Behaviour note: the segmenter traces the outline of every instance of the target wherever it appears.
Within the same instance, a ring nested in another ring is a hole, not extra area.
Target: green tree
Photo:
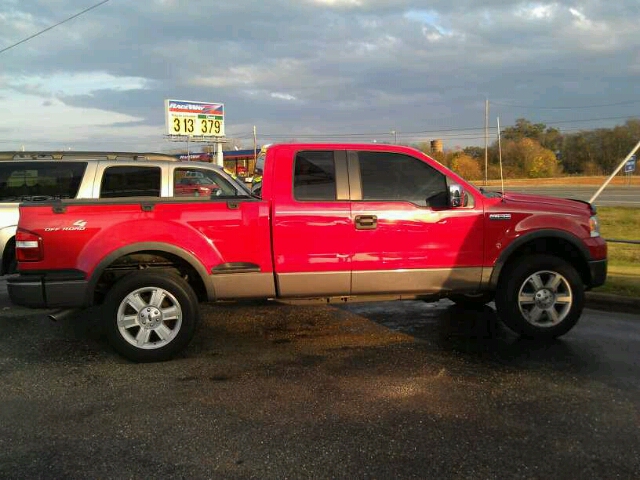
[[[484,148],[475,146],[471,146],[463,149],[463,153],[473,158],[478,159],[484,159],[484,155],[485,151]]]
[[[554,128],[547,128],[542,135],[540,139],[540,144],[545,148],[550,150],[554,152],[561,152],[562,147],[563,143],[563,136],[559,130]]]
[[[502,139],[517,141],[525,138],[529,138],[541,142],[546,126],[545,124],[541,123],[534,124],[528,120],[522,118],[516,119],[515,126],[504,128],[501,133]]]

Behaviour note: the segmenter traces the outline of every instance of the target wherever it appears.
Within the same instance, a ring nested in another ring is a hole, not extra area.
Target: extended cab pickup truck
[[[199,318],[198,301],[311,298],[347,300],[369,299],[378,296],[432,300],[447,298],[461,304],[480,305],[494,300],[500,319],[516,332],[528,336],[550,338],[564,334],[576,324],[584,306],[584,290],[605,283],[607,245],[601,237],[594,207],[583,201],[481,191],[421,152],[408,147],[374,144],[285,144],[271,146],[258,166],[263,174],[261,188],[253,195],[240,190],[230,194],[195,197],[70,200],[21,205],[16,244],[19,274],[7,282],[11,301],[22,306],[74,309],[101,305],[107,336],[116,351],[134,361],[164,361],[183,349],[192,338]]]

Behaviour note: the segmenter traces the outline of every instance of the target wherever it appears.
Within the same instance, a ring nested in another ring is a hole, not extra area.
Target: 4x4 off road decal
[[[83,220],[79,220],[75,222],[70,226],[60,227],[45,227],[44,232],[66,231],[82,231],[86,230],[87,222]]]

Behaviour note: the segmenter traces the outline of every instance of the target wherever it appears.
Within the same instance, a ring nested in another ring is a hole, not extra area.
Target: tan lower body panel
[[[231,274],[221,274],[211,275],[209,278],[214,288],[216,300],[229,299],[254,298],[273,298],[276,296],[274,279],[273,273],[235,273]]]
[[[314,272],[277,274],[279,297],[315,297],[332,296],[349,295],[351,287],[351,272],[347,271],[345,272]]]
[[[483,289],[489,287],[492,274],[493,274],[493,268],[491,267],[483,267],[482,269],[482,273],[481,288]]]
[[[451,291],[476,291],[487,286],[492,269],[480,267],[386,271],[324,272],[313,272],[277,274],[279,298],[310,298],[357,295],[414,294],[430,294]],[[276,292],[273,273],[236,273],[232,274],[219,274],[210,276],[217,300],[251,298],[276,298]]]
[[[394,271],[353,271],[351,295],[387,293],[436,293],[450,291],[474,291],[480,288],[483,269],[479,267],[471,267],[467,268],[435,269],[417,269]]]

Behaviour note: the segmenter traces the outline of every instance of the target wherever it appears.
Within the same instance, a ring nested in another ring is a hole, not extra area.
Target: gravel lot
[[[41,313],[10,307],[0,284],[0,381],[0,478],[575,478],[637,478],[640,473],[640,316],[590,311],[564,340],[545,345],[518,339],[498,323],[492,308],[470,313],[449,305],[400,302],[357,305],[340,308],[259,303],[239,305],[203,305],[204,319],[195,341],[180,358],[167,363],[139,365],[123,360],[109,349],[92,312],[54,324]]]

